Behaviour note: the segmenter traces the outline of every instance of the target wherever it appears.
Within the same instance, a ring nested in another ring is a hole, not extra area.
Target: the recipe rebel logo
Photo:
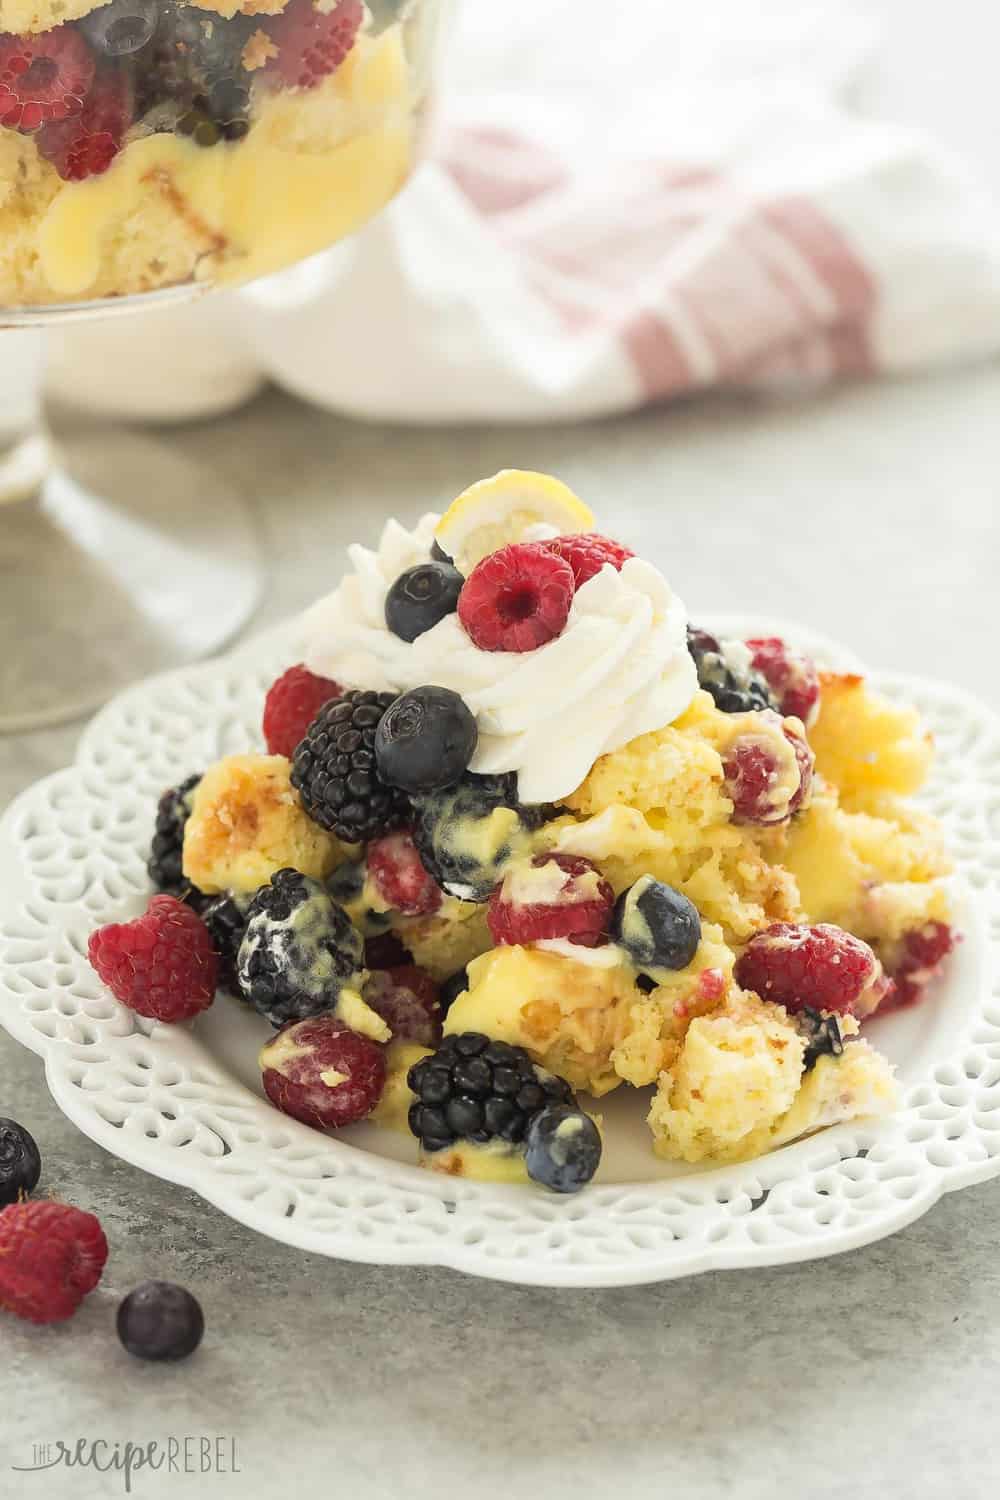
[[[216,1434],[177,1435],[142,1442],[86,1437],[33,1443],[26,1462],[11,1464],[14,1472],[42,1474],[59,1468],[120,1475],[125,1494],[132,1495],[136,1481],[143,1473],[158,1472],[175,1475],[237,1475],[241,1473],[235,1437]]]

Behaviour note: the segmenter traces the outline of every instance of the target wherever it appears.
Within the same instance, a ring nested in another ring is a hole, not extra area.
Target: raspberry
[[[376,971],[369,976],[363,991],[363,999],[389,1026],[395,1040],[402,1039],[433,1048],[441,1039],[443,1014],[437,986],[429,973],[413,964],[403,964],[389,969]]]
[[[404,831],[373,840],[367,847],[368,872],[381,898],[392,909],[406,916],[430,915],[440,908],[444,893],[423,865],[410,832]]]
[[[583,947],[595,947],[605,942],[614,901],[614,890],[591,862],[583,857],[551,853],[538,855],[528,863],[520,862],[511,866],[489,899],[487,921],[494,943],[517,945],[548,939],[565,939]]]
[[[737,961],[734,973],[739,985],[795,1013],[807,1009],[864,1017],[875,1010],[891,989],[892,981],[885,976],[878,958],[867,944],[840,928],[826,923],[812,927],[778,923],[755,935]]]
[[[566,560],[572,568],[576,590],[599,572],[604,563],[608,563],[619,572],[624,562],[635,555],[631,550],[618,542],[597,533],[581,533],[554,538],[544,544],[547,549]]]
[[[483,651],[528,652],[556,638],[566,625],[575,589],[572,566],[543,543],[510,544],[483,559],[473,570],[459,595],[458,616],[472,642]]]
[[[102,174],[116,157],[132,119],[128,84],[124,72],[109,66],[98,74],[79,114],[44,125],[38,132],[37,144],[40,154],[50,161],[64,180],[77,181]]]
[[[749,638],[746,643],[752,654],[752,665],[766,681],[782,715],[798,717],[807,728],[816,718],[820,690],[818,671],[811,657],[792,648],[781,637]]]
[[[292,758],[296,747],[303,738],[320,709],[332,698],[340,697],[344,691],[335,681],[312,673],[302,663],[289,668],[271,685],[266,696],[263,717],[263,731],[269,753]]]
[[[117,999],[141,1015],[167,1023],[191,1019],[212,1004],[216,989],[219,963],[208,929],[197,914],[173,896],[162,894],[153,897],[144,915],[128,923],[109,925],[92,932],[87,951],[92,966]]]
[[[954,931],[949,924],[932,921],[920,928],[911,930],[903,935],[899,954],[892,966],[893,989],[880,1008],[880,1015],[908,1007],[922,999],[930,982],[940,971],[944,961],[953,950],[957,940]]]
[[[47,122],[64,120],[81,112],[94,74],[95,63],[83,37],[69,26],[60,26],[45,32],[22,36],[0,35],[0,125],[29,134]]]
[[[336,70],[351,50],[364,15],[362,0],[342,0],[326,13],[317,8],[311,0],[291,0],[282,13],[265,21],[264,25],[279,54],[267,64],[267,73],[278,76],[287,87],[313,88]]]
[[[268,1099],[281,1111],[315,1128],[338,1128],[365,1118],[379,1101],[384,1087],[386,1070],[385,1054],[375,1042],[354,1032],[329,1012],[300,1021],[292,1022],[276,1034],[260,1053],[263,1086]]]
[[[71,1206],[44,1200],[32,1200],[11,1205],[0,1213],[0,1305],[20,1317],[40,1324],[64,1321],[73,1315],[85,1295],[97,1287],[107,1259],[108,1245],[97,1217]]]
[[[759,714],[755,727],[737,735],[723,755],[725,789],[734,806],[733,819],[734,823],[772,826],[787,822],[807,801],[811,793],[815,757],[804,738],[788,720],[783,724],[776,714],[766,711]]]

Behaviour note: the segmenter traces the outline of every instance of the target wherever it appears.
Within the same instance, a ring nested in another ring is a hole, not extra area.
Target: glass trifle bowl
[[[173,303],[268,275],[335,244],[375,215],[404,185],[419,155],[432,72],[449,0],[206,0],[197,5],[159,0],[0,0],[0,328],[38,331],[57,321],[142,308],[168,318]],[[254,542],[240,499],[215,477],[208,489],[160,444],[155,469],[139,435],[125,435],[121,450],[107,432],[76,432],[81,463],[55,468],[35,422],[0,420],[0,627],[18,648],[0,671],[0,730],[54,722],[100,702],[126,680],[214,647],[243,621],[256,596]],[[177,558],[195,549],[199,600],[176,597]],[[18,356],[30,366],[39,358],[21,346]]]

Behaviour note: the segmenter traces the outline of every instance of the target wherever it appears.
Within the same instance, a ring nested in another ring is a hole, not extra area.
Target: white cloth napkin
[[[278,278],[191,307],[69,328],[55,351],[50,379],[56,392],[104,411],[164,420],[217,411],[245,399],[267,377],[320,406],[364,416],[423,422],[584,417],[712,386],[815,382],[839,374],[909,369],[1000,350],[1000,209],[962,166],[915,132],[865,117],[855,101],[861,71],[872,59],[874,36],[862,13],[844,0],[635,0],[625,8],[604,0],[556,0],[521,6],[466,0],[444,69],[439,126],[432,154],[401,198],[352,241]]]

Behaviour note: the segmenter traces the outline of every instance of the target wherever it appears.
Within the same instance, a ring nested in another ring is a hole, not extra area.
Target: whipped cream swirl
[[[307,667],[348,687],[400,692],[428,683],[459,692],[478,721],[479,741],[470,768],[481,775],[516,771],[522,803],[556,802],[574,792],[598,758],[637,736],[672,723],[689,705],[698,687],[695,667],[686,647],[686,610],[655,566],[633,557],[618,572],[609,564],[577,590],[562,635],[529,653],[485,652],[474,646],[455,614],[447,617],[410,644],[390,633],[384,615],[386,593],[402,571],[428,559],[438,516],[428,513],[411,532],[392,519],[385,525],[377,552],[356,544],[348,548],[352,568],[337,589],[306,612],[303,629],[304,657]]]

